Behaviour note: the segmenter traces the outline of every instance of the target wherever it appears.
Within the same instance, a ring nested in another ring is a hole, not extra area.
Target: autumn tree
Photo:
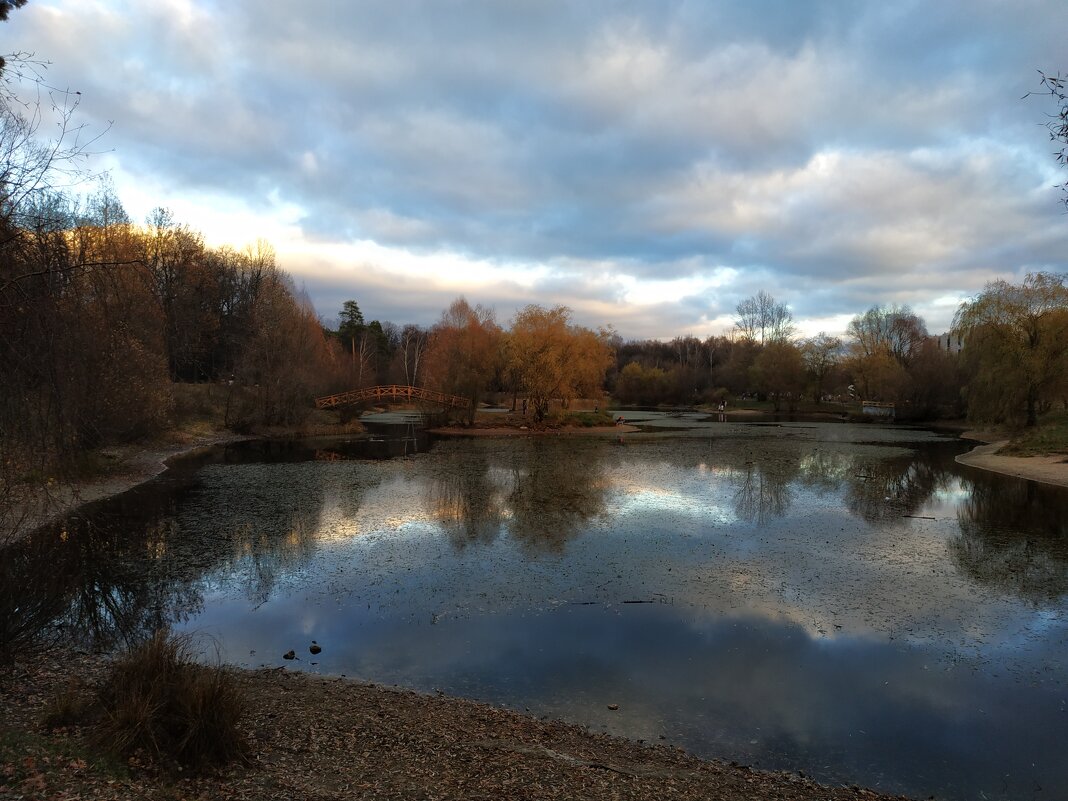
[[[529,305],[516,314],[506,339],[505,358],[518,377],[521,390],[530,402],[536,421],[544,420],[552,400],[561,400],[565,406],[575,398],[592,396],[601,392],[606,371],[614,358],[608,343],[611,332],[604,331],[600,333],[572,324],[568,307],[559,306],[549,309],[536,305]]]
[[[664,370],[658,367],[643,367],[639,362],[631,361],[620,371],[616,384],[614,396],[619,402],[627,404],[654,405],[663,401],[666,394],[668,377]]]
[[[425,361],[428,384],[444,392],[466,398],[469,402],[467,417],[469,423],[473,423],[476,408],[495,373],[495,363],[501,331],[491,310],[479,305],[473,307],[461,296],[443,312],[440,321],[430,330]]]
[[[1014,285],[1002,280],[989,283],[977,297],[961,305],[955,317],[954,331],[965,338],[964,355],[973,370],[967,388],[969,416],[981,420],[1014,420],[1022,416],[1027,426],[1035,426],[1040,408],[1054,399],[1062,389],[1068,372],[1068,288],[1065,284],[1066,276],[1040,272],[1028,274],[1022,284]]]
[[[267,272],[254,304],[251,335],[238,370],[238,378],[247,388],[253,401],[242,410],[242,424],[246,427],[257,425],[288,425],[301,422],[311,409],[310,400],[333,382],[338,354],[332,349],[309,300],[296,290],[289,276],[276,268]]]
[[[805,375],[801,352],[796,345],[787,341],[773,341],[766,344],[758,355],[749,371],[751,384],[756,391],[772,401],[775,411],[779,411],[784,401],[792,407],[801,396],[804,389]]]
[[[853,342],[853,348],[860,356],[869,357],[885,355],[903,365],[907,364],[928,336],[925,324],[907,305],[892,305],[888,306],[875,305],[862,314],[854,317],[846,329]]]

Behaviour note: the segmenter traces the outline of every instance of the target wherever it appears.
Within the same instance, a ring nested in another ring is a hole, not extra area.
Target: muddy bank
[[[1060,454],[1046,456],[1018,457],[998,455],[998,451],[1007,444],[1009,440],[998,440],[974,447],[970,452],[956,457],[956,461],[961,464],[997,473],[1064,487],[1068,487],[1068,456]],[[966,432],[965,438],[985,440],[981,432]]]
[[[249,436],[230,433],[213,433],[209,435],[176,438],[169,442],[151,445],[140,444],[108,447],[100,451],[100,456],[105,465],[105,473],[97,477],[78,481],[58,483],[40,488],[15,508],[5,511],[5,516],[10,522],[7,527],[9,539],[14,540],[71,513],[82,505],[122,493],[157,476],[165,470],[171,460],[193,454],[205,448],[253,438]]]
[[[35,488],[23,501],[0,511],[0,543],[14,540],[70,514],[82,505],[123,493],[162,474],[174,460],[193,455],[205,449],[231,443],[256,439],[282,439],[361,434],[367,431],[357,420],[343,425],[314,425],[288,428],[280,427],[258,430],[246,435],[218,429],[202,435],[173,430],[152,441],[105,447],[97,453],[104,469],[101,475],[82,480],[52,483]]]
[[[592,733],[578,726],[549,721],[471,701],[422,694],[339,678],[288,673],[284,670],[236,671],[246,698],[246,712],[240,725],[252,748],[248,765],[229,768],[218,775],[165,783],[137,764],[123,765],[98,760],[78,727],[48,731],[41,722],[48,706],[74,674],[91,682],[99,678],[106,663],[101,657],[55,650],[37,655],[0,676],[0,725],[9,736],[0,740],[0,795],[28,798],[170,799],[174,798],[287,799],[527,799],[740,799],[797,801],[899,798],[857,788],[824,787],[798,774],[761,772],[737,765],[698,759],[678,749]]]

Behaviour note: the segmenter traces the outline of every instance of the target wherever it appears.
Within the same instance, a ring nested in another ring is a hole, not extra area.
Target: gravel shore
[[[578,726],[544,720],[466,700],[419,694],[336,677],[322,677],[277,670],[234,671],[246,697],[246,711],[240,725],[252,748],[249,762],[206,777],[163,780],[145,765],[108,763],[87,750],[83,733],[76,728],[46,730],[41,722],[52,699],[76,676],[92,685],[107,667],[102,657],[56,649],[37,654],[0,675],[0,798],[53,799],[315,799],[321,801],[352,799],[750,799],[754,801],[843,801],[847,799],[901,799],[857,787],[824,787],[798,774],[763,772],[728,763],[698,759],[674,747],[646,744],[590,732]]]

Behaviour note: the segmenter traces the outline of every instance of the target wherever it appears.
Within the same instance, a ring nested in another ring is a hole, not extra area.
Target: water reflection
[[[476,543],[489,544],[503,531],[531,552],[559,553],[593,521],[604,514],[611,482],[606,476],[615,448],[602,440],[583,442],[581,447],[547,438],[535,438],[498,447],[491,443],[463,441],[443,443],[437,448],[426,489],[426,505],[452,543],[460,548]]]
[[[791,485],[800,472],[800,460],[793,462],[778,460],[764,467],[750,462],[739,468],[731,468],[730,477],[737,487],[733,498],[735,511],[742,520],[764,525],[773,517],[782,517],[788,513],[793,496]]]
[[[949,543],[950,551],[960,568],[974,581],[1017,596],[1037,606],[1043,606],[1068,596],[1068,492],[1038,483],[977,473],[966,482],[967,490],[957,509],[959,532]]]
[[[104,648],[135,641],[169,621],[188,617],[202,610],[201,595],[194,585],[196,573],[173,571],[184,552],[175,541],[173,519],[157,506],[140,515],[132,507],[127,515],[105,507],[94,514],[72,518],[62,524],[8,546],[0,555],[6,567],[0,576],[0,594],[5,642],[33,624],[63,633],[81,643]]]
[[[595,440],[576,448],[544,440],[532,440],[525,448],[517,449],[511,467],[511,486],[508,500],[510,513],[509,532],[517,540],[534,551],[561,551],[568,540],[578,536],[591,521],[604,513],[609,484],[605,477],[606,465],[615,449],[602,440]]]
[[[493,541],[500,531],[504,513],[504,506],[507,489],[485,450],[472,448],[469,452],[455,449],[447,450],[435,464],[428,487],[427,503],[448,538],[458,549],[474,543],[488,544]]]
[[[271,595],[280,573],[298,570],[315,553],[321,511],[331,470],[337,472],[343,465],[324,464],[321,469],[306,470],[295,464],[241,464],[227,466],[209,465],[200,472],[198,481],[172,522],[173,527],[163,544],[168,548],[195,548],[195,553],[176,560],[198,574],[223,573],[230,584],[243,587],[247,598],[261,604]]]
[[[769,429],[765,436],[609,440],[545,439],[439,441],[431,450],[388,460],[388,444],[324,443],[253,445],[220,451],[204,463],[105,504],[0,552],[0,636],[9,641],[21,628],[53,627],[105,647],[142,636],[163,623],[215,634],[227,659],[277,662],[283,652],[313,637],[325,646],[317,669],[515,704],[637,737],[666,736],[696,751],[920,794],[1012,796],[1034,778],[1054,796],[1068,792],[1051,764],[1068,743],[1060,721],[1068,664],[1068,492],[957,468],[952,445],[842,441],[852,428],[839,425],[827,439]],[[1012,748],[997,747],[1002,732],[1011,732]],[[619,715],[604,712],[608,702],[622,702]],[[1002,793],[999,770],[1014,774]]]

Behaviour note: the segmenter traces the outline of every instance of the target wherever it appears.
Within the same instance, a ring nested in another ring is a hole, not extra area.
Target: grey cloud
[[[426,254],[441,250],[510,263],[568,264],[575,276],[537,288],[547,299],[574,297],[575,304],[621,304],[609,290],[583,288],[604,270],[641,279],[698,276],[724,266],[739,270],[738,284],[709,299],[682,299],[667,318],[693,325],[728,311],[755,286],[803,292],[793,306],[815,316],[851,312],[894,295],[918,302],[930,292],[977,291],[992,271],[1016,271],[1024,264],[1065,270],[1067,241],[1053,190],[1040,101],[1020,99],[1035,84],[1035,68],[1061,68],[1064,7],[1059,1],[910,3],[762,2],[746,3],[475,2],[305,3],[259,2],[92,5],[66,0],[44,0],[28,5],[10,29],[26,46],[56,61],[50,78],[83,91],[83,110],[97,126],[115,120],[106,142],[131,174],[152,174],[179,191],[232,195],[256,209],[276,197],[303,208],[302,228],[318,241],[365,239]],[[647,332],[658,324],[643,310],[622,318]],[[821,159],[839,159],[838,171],[820,176]]]

